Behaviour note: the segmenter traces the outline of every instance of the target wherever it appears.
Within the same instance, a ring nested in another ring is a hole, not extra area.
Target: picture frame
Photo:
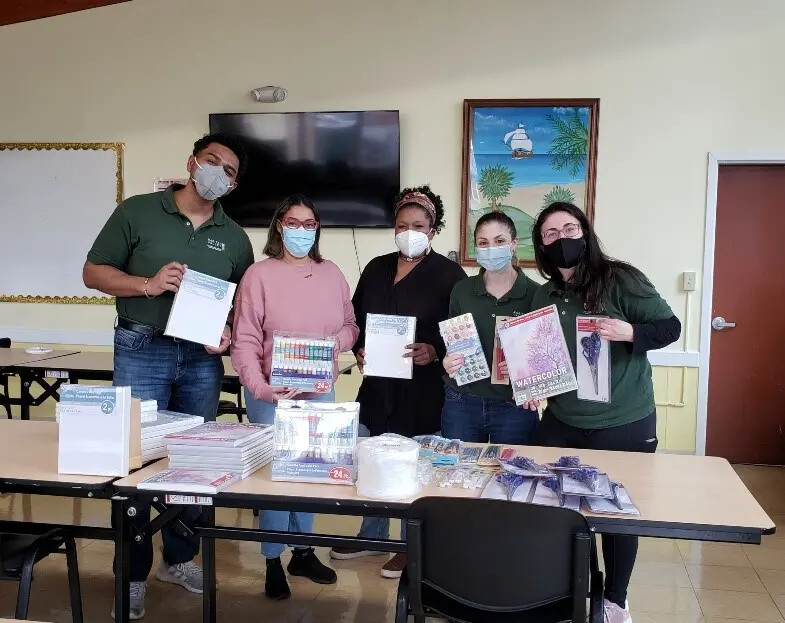
[[[573,203],[586,212],[589,221],[593,223],[595,193],[600,100],[596,98],[558,98],[554,99],[465,99],[463,109],[463,136],[460,234],[460,263],[464,266],[477,266],[473,235],[474,226],[480,216],[497,209],[511,216],[516,225],[519,243],[517,253],[519,267],[534,267],[534,249],[531,236],[531,228],[540,210],[556,200]]]

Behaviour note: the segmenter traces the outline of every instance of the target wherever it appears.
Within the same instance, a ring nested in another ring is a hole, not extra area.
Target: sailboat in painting
[[[519,123],[517,128],[507,133],[502,141],[506,144],[511,151],[511,155],[513,159],[519,159],[532,157],[533,153],[533,147],[532,142],[527,133],[523,124]]]

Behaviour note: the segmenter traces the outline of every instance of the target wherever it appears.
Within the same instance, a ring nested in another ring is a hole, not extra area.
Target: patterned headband
[[[395,207],[395,211],[396,215],[403,207],[414,204],[424,209],[430,216],[433,222],[436,223],[436,210],[433,203],[424,193],[414,191],[406,194],[398,201]]]

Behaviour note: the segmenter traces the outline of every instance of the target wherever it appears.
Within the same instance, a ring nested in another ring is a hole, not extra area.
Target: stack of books
[[[152,419],[146,419],[146,415],[143,409],[141,428],[141,439],[142,461],[147,462],[167,457],[167,445],[166,438],[167,434],[183,432],[203,423],[203,418],[169,411],[152,411]]]
[[[273,453],[273,426],[257,424],[243,424],[216,422],[207,422],[183,432],[168,434],[165,439],[170,461],[170,470],[188,471],[193,470],[234,473],[240,478],[245,478],[271,461]]]
[[[156,400],[147,400],[139,399],[141,415],[141,423],[152,422],[157,420],[158,405]]]

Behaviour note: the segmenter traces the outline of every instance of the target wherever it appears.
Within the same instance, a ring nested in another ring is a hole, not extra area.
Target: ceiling
[[[2,0],[3,7],[0,11],[0,26],[39,19],[79,11],[126,2],[131,0]]]

